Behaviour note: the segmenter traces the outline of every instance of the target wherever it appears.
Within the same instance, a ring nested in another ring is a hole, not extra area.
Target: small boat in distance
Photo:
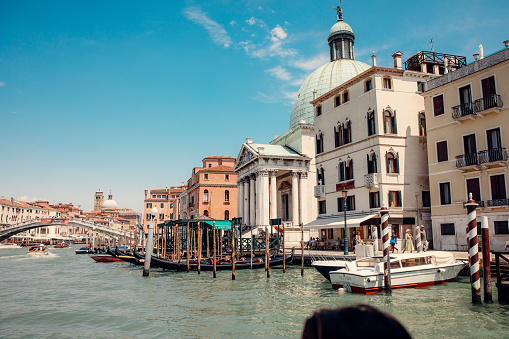
[[[390,260],[391,282],[392,288],[401,288],[422,287],[441,284],[456,278],[461,270],[467,262],[455,260],[451,253],[440,251],[430,251],[430,252],[395,254],[390,254]],[[384,258],[380,256],[374,256],[353,261],[346,263],[346,268],[329,272],[333,289],[343,288],[347,291],[352,292],[368,294],[375,293],[384,289]]]
[[[54,248],[65,248],[69,247],[69,244],[65,242],[61,242],[56,244],[55,243]]]
[[[76,250],[75,251],[76,254],[85,254],[92,253],[92,251],[87,247],[81,247],[80,249]]]
[[[49,251],[47,247],[43,244],[37,244],[39,245],[35,245],[29,248],[28,253],[28,254],[35,255],[48,255],[49,253]]]
[[[90,256],[91,258],[97,262],[122,262],[123,260],[114,256],[107,254],[99,254],[101,255],[96,255]]]
[[[4,242],[0,243],[0,249],[3,248],[20,248],[20,245],[15,243],[11,243]]]

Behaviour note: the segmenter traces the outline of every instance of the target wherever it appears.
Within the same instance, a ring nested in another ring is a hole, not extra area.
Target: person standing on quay
[[[405,251],[410,251],[412,254],[413,250],[415,250],[414,246],[412,242],[412,237],[410,229],[407,229],[404,242],[402,249],[404,251],[401,253],[405,253]]]
[[[420,233],[422,246],[423,251],[426,251],[428,248],[428,243],[426,239],[426,233],[423,225],[422,227],[421,225],[420,229]]]
[[[396,246],[397,237],[395,233],[395,231],[392,231],[391,240],[390,238],[390,243],[392,250],[392,252],[393,254],[395,249],[398,253],[399,252],[398,248]]]

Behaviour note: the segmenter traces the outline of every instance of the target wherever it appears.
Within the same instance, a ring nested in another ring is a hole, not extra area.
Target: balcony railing
[[[492,96],[478,99],[474,102],[470,102],[466,103],[456,106],[452,107],[452,115],[453,119],[457,120],[469,116],[474,116],[484,111],[488,110],[492,108],[500,108],[504,106],[499,94],[493,94]]]
[[[488,200],[487,203],[487,207],[507,206],[509,206],[509,199],[495,199],[493,200]]]
[[[479,206],[477,207],[485,207],[485,202],[483,201],[479,201],[475,200],[475,201]],[[468,202],[463,202],[463,208],[466,208],[466,203]]]
[[[507,161],[508,159],[508,154],[506,148],[494,148],[496,149],[491,149],[482,151],[478,153],[479,161],[481,164],[484,163],[488,163],[500,161]]]
[[[365,174],[364,176],[365,186],[370,187],[377,187],[378,185],[378,174],[376,173],[371,173],[369,174]]]
[[[314,195],[315,197],[322,196],[325,194],[325,185],[318,185],[314,187]]]
[[[487,163],[490,163],[502,161],[507,161],[509,157],[506,148],[496,148],[494,149],[485,150],[477,153],[465,154],[456,156],[456,167],[459,168],[471,166],[475,166]]]

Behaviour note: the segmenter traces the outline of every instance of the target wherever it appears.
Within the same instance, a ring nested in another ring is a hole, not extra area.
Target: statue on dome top
[[[336,6],[338,7],[331,7],[337,11],[337,21],[340,22],[338,21],[343,21],[342,12],[342,10],[340,6]],[[341,4],[341,1],[340,2]]]

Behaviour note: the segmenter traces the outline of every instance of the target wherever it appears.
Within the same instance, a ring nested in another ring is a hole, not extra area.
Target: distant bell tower
[[[100,211],[104,201],[104,195],[102,191],[100,190],[99,190],[95,192],[94,201],[94,211]]]

